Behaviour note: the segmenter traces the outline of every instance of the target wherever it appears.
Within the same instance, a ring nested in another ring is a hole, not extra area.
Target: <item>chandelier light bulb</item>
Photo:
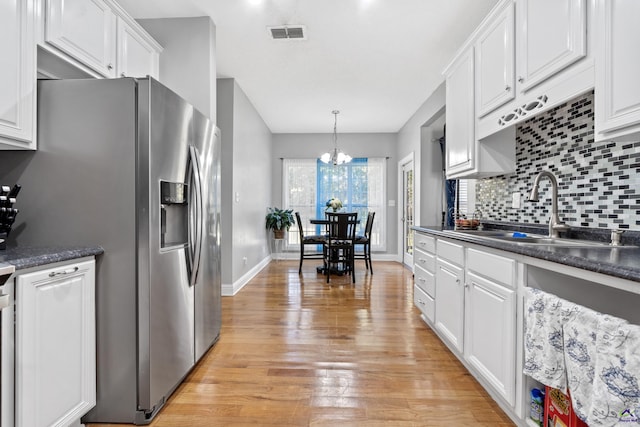
[[[334,131],[333,136],[334,142],[334,146],[333,150],[325,153],[320,157],[321,161],[326,164],[341,165],[350,162],[352,159],[352,157],[343,153],[342,151],[338,151],[337,140],[337,114],[339,114],[339,110],[333,110],[332,113],[335,117],[334,124]]]

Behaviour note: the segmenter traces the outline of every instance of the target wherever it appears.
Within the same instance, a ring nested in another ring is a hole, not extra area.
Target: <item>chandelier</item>
[[[352,159],[352,157],[338,150],[337,141],[337,116],[340,112],[337,110],[333,110],[331,114],[334,114],[334,130],[333,135],[334,143],[334,147],[332,151],[324,153],[320,158],[323,163],[337,165],[341,165],[350,162]]]

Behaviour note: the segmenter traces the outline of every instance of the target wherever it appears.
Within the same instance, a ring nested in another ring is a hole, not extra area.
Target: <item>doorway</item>
[[[402,263],[412,269],[413,267],[413,251],[414,247],[413,230],[410,228],[414,225],[415,211],[415,179],[414,162],[413,153],[403,159],[400,163],[400,169],[402,174],[401,203],[401,224],[400,224],[402,240]]]

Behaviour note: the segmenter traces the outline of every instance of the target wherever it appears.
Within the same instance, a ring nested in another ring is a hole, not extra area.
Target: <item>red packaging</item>
[[[588,427],[588,425],[577,417],[573,410],[570,397],[557,389],[546,386],[545,391],[544,416],[544,427]]]

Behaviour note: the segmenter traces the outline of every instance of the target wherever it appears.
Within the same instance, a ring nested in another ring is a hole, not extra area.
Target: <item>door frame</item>
[[[413,271],[413,264],[412,260],[405,260],[404,243],[404,224],[403,220],[404,206],[404,177],[403,168],[408,162],[413,162],[413,177],[414,187],[413,191],[414,197],[414,212],[413,210],[414,225],[419,218],[420,212],[420,202],[418,196],[420,189],[420,180],[419,167],[414,150],[398,162],[398,198],[397,209],[398,251],[398,261],[406,266]]]

